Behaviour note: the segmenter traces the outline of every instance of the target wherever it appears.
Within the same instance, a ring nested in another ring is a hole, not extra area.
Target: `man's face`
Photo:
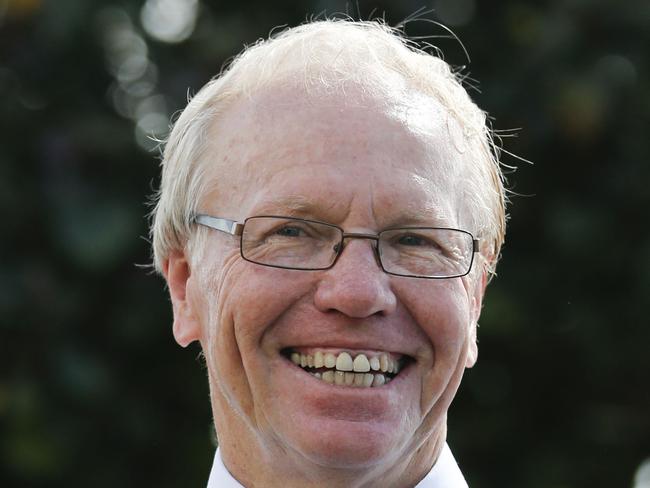
[[[296,271],[260,266],[241,259],[238,238],[210,230],[205,250],[187,282],[187,298],[200,326],[199,339],[205,352],[217,430],[237,439],[222,438],[220,442],[253,442],[270,453],[333,467],[367,467],[393,461],[415,452],[424,442],[439,442],[444,430],[446,411],[458,387],[464,368],[472,365],[476,354],[473,334],[482,295],[481,279],[467,277],[439,280],[416,279],[386,275],[378,266],[369,240],[349,239],[334,268],[321,271]],[[414,97],[374,99],[361,93],[346,93],[347,99],[337,95],[307,96],[286,90],[274,89],[234,104],[212,130],[213,143],[220,148],[207,174],[211,185],[201,204],[200,212],[240,221],[255,215],[288,215],[334,223],[349,232],[376,233],[389,227],[419,225],[464,228],[464,213],[459,196],[465,162],[448,136],[449,118],[435,101]],[[341,352],[381,359],[382,354],[400,364],[402,369],[390,382],[381,386],[359,387],[329,384],[291,361],[291,353],[338,356]]]

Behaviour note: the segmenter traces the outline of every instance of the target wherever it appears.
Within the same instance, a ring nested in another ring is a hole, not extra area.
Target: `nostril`
[[[318,310],[325,312],[336,310],[350,317],[368,317],[377,313],[388,314],[394,311],[397,300],[386,279],[382,276],[376,276],[382,271],[373,271],[373,275],[359,267],[350,267],[346,269],[340,268],[334,268],[320,280],[314,295],[314,304]]]

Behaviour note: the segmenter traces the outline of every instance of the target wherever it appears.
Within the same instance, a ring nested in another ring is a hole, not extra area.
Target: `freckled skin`
[[[446,413],[466,367],[472,366],[476,356],[474,333],[484,288],[484,275],[435,281],[388,276],[379,269],[368,240],[349,240],[336,265],[331,270],[304,272],[263,267],[241,260],[235,237],[211,231],[200,266],[190,270],[182,253],[171,257],[166,269],[175,313],[174,333],[182,345],[198,339],[206,355],[212,404],[224,462],[234,476],[247,486],[413,486],[426,474],[440,452],[446,436]],[[436,102],[409,108],[409,97],[380,100],[358,94],[354,105],[337,95],[309,96],[277,87],[234,104],[212,128],[214,161],[208,172],[212,190],[202,198],[201,212],[236,220],[263,213],[283,214],[286,201],[301,201],[313,206],[304,216],[337,224],[349,232],[376,232],[415,216],[420,224],[463,227],[463,209],[458,209],[457,196],[463,165],[469,164],[453,146],[445,129],[446,114]],[[293,366],[279,353],[284,347],[325,346],[393,351],[411,356],[416,361],[394,381],[382,388],[354,389],[329,386]],[[416,111],[420,116],[407,119],[402,115]]]

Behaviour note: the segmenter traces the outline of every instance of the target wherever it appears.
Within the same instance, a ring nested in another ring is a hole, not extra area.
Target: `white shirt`
[[[446,442],[437,461],[425,478],[420,481],[414,488],[468,488],[467,484]],[[244,488],[228,471],[222,461],[219,450],[217,448],[214,460],[208,483],[207,488]]]

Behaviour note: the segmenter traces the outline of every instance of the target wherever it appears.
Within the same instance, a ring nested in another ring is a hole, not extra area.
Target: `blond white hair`
[[[244,50],[223,73],[206,84],[189,102],[176,121],[164,148],[160,189],[156,195],[151,230],[155,268],[160,272],[166,259],[173,251],[186,249],[193,235],[191,219],[197,210],[205,181],[204,153],[208,147],[208,131],[215,121],[234,101],[280,81],[298,83],[308,90],[314,87],[336,90],[350,82],[370,90],[387,78],[397,78],[410,89],[436,99],[457,123],[471,163],[466,171],[463,200],[469,209],[471,230],[481,241],[481,253],[485,265],[493,272],[505,234],[506,204],[504,180],[486,113],[479,109],[466,92],[461,79],[444,60],[419,49],[402,36],[400,32],[378,21],[361,22],[338,19],[330,19],[312,22],[282,31]]]

